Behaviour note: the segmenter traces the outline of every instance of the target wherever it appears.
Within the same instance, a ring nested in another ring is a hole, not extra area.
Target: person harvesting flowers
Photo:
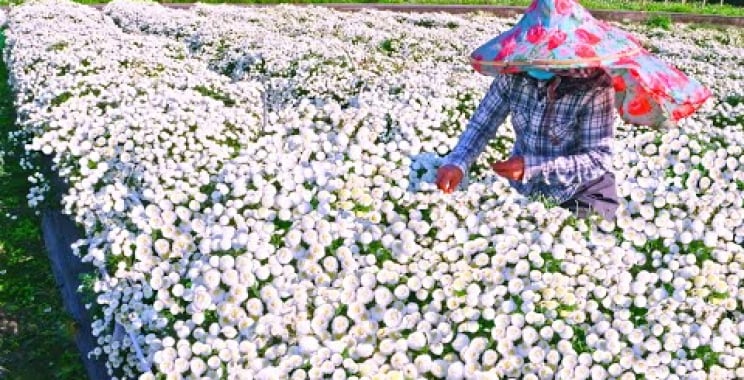
[[[447,194],[453,192],[468,172],[469,168],[509,115],[516,137],[510,159],[492,164],[493,171],[507,179],[516,190],[525,195],[543,195],[583,217],[594,210],[606,219],[613,219],[619,205],[612,166],[615,109],[626,123],[651,126],[667,126],[693,113],[711,95],[707,89],[675,68],[653,56],[629,33],[593,18],[588,11],[573,0],[535,0],[515,26],[475,50],[470,56],[471,64],[477,72],[495,77],[490,88],[470,119],[468,126],[437,172],[436,185]]]

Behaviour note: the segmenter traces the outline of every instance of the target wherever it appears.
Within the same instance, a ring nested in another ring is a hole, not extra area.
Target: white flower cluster
[[[509,124],[474,167],[481,172],[452,195],[444,195],[431,184],[442,158],[453,146],[490,81],[467,68],[466,53],[515,21],[478,15],[406,15],[387,12],[340,13],[321,8],[282,6],[259,8],[197,5],[193,10],[171,10],[154,3],[114,1],[101,12],[65,1],[40,1],[10,10],[7,55],[21,127],[34,137],[26,149],[52,156],[56,172],[69,184],[62,206],[86,232],[74,249],[102,272],[92,289],[96,293],[94,332],[113,378],[213,378],[300,379],[453,378],[597,379],[743,377],[744,223],[744,104],[731,92],[742,88],[744,77],[706,76],[717,98],[673,131],[645,131],[617,122],[616,170],[622,202],[616,222],[576,219],[565,210],[521,197],[486,169],[488,160],[507,156],[514,134]],[[701,55],[684,55],[699,41],[716,41],[723,32],[688,28],[664,37],[662,58],[676,61],[684,71],[703,73],[736,72],[744,47],[710,44],[723,58],[712,63]],[[653,42],[652,31],[637,29]]]

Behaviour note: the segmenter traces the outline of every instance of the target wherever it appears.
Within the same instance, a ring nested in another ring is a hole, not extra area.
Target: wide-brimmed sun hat
[[[512,28],[476,49],[471,55],[471,63],[475,70],[486,75],[510,74],[532,70],[556,70],[595,67],[602,68],[612,77],[616,95],[616,107],[619,114],[626,122],[633,124],[655,126],[677,121],[695,112],[711,95],[709,90],[671,65],[649,53],[632,34],[596,19],[584,8],[573,0],[534,0],[518,23]]]

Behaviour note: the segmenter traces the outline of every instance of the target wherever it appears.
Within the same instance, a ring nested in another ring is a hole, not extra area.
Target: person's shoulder
[[[506,83],[509,83],[516,82],[522,80],[520,79],[526,78],[526,74],[522,72],[518,72],[514,73],[501,73],[497,75],[501,78],[501,80],[508,82]]]
[[[521,78],[521,74],[510,74],[500,73],[494,75],[493,77],[492,87],[502,93],[507,94],[511,92],[515,84],[518,84]]]

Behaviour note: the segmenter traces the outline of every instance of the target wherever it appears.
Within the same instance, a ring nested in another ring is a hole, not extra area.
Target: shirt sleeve
[[[466,177],[470,166],[485,148],[487,144],[495,135],[499,127],[505,120],[509,112],[509,105],[508,92],[510,84],[510,75],[498,75],[493,81],[486,95],[476,109],[460,139],[455,147],[443,161],[443,165],[456,165]]]
[[[539,179],[549,184],[561,184],[565,185],[581,183],[598,177],[612,169],[612,156],[614,109],[614,94],[611,88],[604,88],[592,95],[592,100],[579,112],[578,121],[580,145],[579,152],[573,155],[554,157],[547,157],[528,155],[524,156],[525,168],[522,182]]]

